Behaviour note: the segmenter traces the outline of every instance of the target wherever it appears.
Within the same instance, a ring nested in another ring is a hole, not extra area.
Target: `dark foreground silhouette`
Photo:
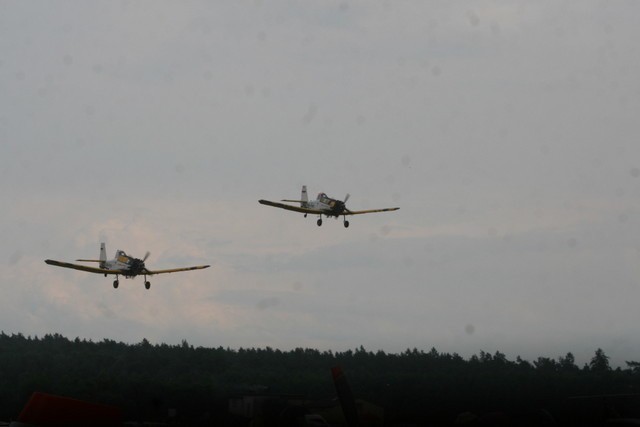
[[[603,350],[598,349],[589,363],[578,368],[571,353],[555,359],[541,357],[531,363],[518,357],[514,362],[499,352],[492,354],[483,352],[468,359],[453,354],[413,349],[399,354],[367,351],[363,348],[336,353],[305,349],[282,351],[269,348],[257,349],[194,348],[185,341],[180,345],[152,345],[146,340],[133,345],[107,340],[96,342],[78,339],[70,340],[58,334],[37,337],[0,333],[0,420],[16,420],[35,392],[116,408],[120,417],[116,424],[132,425],[143,421],[185,426],[269,426],[338,425],[379,427],[385,425],[633,425],[640,416],[640,363],[629,361],[626,368],[612,369]]]

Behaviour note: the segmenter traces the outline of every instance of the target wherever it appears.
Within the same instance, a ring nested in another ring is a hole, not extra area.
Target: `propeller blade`
[[[144,263],[150,255],[150,253],[148,250],[142,260]]]
[[[350,194],[348,193],[347,193],[343,201],[343,203],[346,203],[349,198],[350,198]]]

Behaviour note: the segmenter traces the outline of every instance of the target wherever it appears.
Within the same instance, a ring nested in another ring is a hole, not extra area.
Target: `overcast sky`
[[[558,357],[572,351],[582,365],[601,347],[616,366],[640,358],[639,315],[640,285],[640,52],[639,1],[181,1],[0,1],[0,330],[28,335],[59,333],[71,338],[178,344],[184,339],[194,346],[312,348],[337,351],[358,348],[399,352],[412,348],[462,354],[502,351],[510,358]],[[44,258],[66,261],[97,256],[102,240],[111,259],[117,248],[139,257],[149,250],[148,269],[211,264],[207,270],[151,277],[152,289],[145,291],[142,278],[121,281],[116,291],[111,278],[45,265]],[[313,197],[321,191],[340,199],[350,192],[349,209],[401,206],[400,211],[354,217],[348,230],[332,219],[317,227],[314,218],[257,204],[258,199],[298,198],[304,183]]]

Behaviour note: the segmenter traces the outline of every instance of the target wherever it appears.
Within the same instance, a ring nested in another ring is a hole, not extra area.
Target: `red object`
[[[122,426],[122,411],[118,407],[90,402],[38,392],[34,392],[18,417],[17,422],[41,427],[66,426]]]
[[[359,419],[355,399],[346,377],[339,365],[335,367],[331,368],[332,375],[338,398],[346,421],[349,427],[359,427]]]

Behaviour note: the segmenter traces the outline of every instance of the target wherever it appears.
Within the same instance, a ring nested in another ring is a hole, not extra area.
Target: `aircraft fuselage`
[[[321,210],[325,216],[332,217],[330,216],[337,217],[343,215],[346,209],[344,202],[339,200],[330,198],[324,193],[320,193],[315,200],[309,201],[305,207],[313,209]]]

